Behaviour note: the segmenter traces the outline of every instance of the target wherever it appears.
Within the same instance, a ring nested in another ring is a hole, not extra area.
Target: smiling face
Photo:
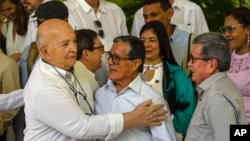
[[[245,48],[247,48],[247,36],[246,36],[249,31],[242,25],[238,26],[236,26],[231,34],[227,32],[224,33],[225,36],[228,40],[230,44],[230,47],[233,49],[239,50],[239,51]],[[230,15],[225,18],[224,25],[225,27],[230,26],[241,24],[242,23],[240,23],[231,15]]]
[[[44,61],[59,68],[66,70],[69,70],[75,64],[76,60],[77,49],[76,44],[76,39],[75,34],[71,26],[66,22],[62,20],[54,19],[52,20],[48,20],[46,21],[38,27],[38,40],[39,44],[38,45],[40,54]]]
[[[8,21],[13,21],[16,17],[16,4],[11,2],[8,0],[7,0],[1,4],[0,7],[1,12],[4,17],[6,17]]]
[[[107,59],[107,62],[109,66],[109,72],[108,77],[109,79],[114,81],[116,84],[125,85],[129,84],[134,78],[138,73],[137,70],[140,64],[138,61],[139,59],[132,60],[126,59],[120,59],[120,60],[118,64],[114,64],[113,60],[112,62],[112,57],[111,57]],[[110,53],[112,56],[116,56],[122,58],[128,58],[128,52],[130,51],[130,47],[129,44],[121,41],[119,41],[114,43],[110,51]]]
[[[142,32],[141,36],[141,40],[143,41],[145,47],[146,53],[145,63],[148,64],[157,64],[162,61],[161,59],[159,43],[158,39],[156,35],[153,31],[153,29],[148,29],[143,32]]]
[[[199,54],[201,54],[202,46],[201,44],[194,44],[193,49],[191,53],[192,57],[194,58],[192,62],[192,59],[191,58],[188,62],[188,66],[192,74],[192,81],[193,81],[197,84],[199,84],[208,78],[211,74],[210,70],[211,68],[210,60],[206,61],[201,59],[194,59],[196,58],[204,58]]]
[[[25,10],[25,11],[30,13],[34,11],[43,1],[44,0],[20,0],[22,5],[23,5],[23,6]]]

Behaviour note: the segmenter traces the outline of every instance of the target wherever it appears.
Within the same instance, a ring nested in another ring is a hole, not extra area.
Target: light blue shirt
[[[28,47],[25,47],[22,53],[21,57],[19,61],[20,77],[21,84],[21,88],[24,88],[26,83],[27,83],[28,77],[27,61],[29,51],[30,47],[31,46],[26,46]]]
[[[138,105],[142,102],[152,98],[153,104],[166,103],[162,96],[159,94],[152,88],[143,81],[139,74],[132,82],[119,93],[117,93],[113,81],[108,80],[107,84],[102,87],[96,92],[95,96],[96,104],[95,102],[96,108],[96,114],[101,114],[113,112],[114,113],[122,113],[131,111]],[[175,131],[172,120],[168,112],[168,117],[166,121],[163,121],[161,126],[151,127],[143,126],[145,127],[137,127],[125,130],[116,138],[113,140],[126,141],[150,141],[154,140],[161,141],[176,141],[176,136]],[[167,107],[164,108],[167,109]]]
[[[186,50],[189,44],[189,35],[191,34],[185,31],[180,29],[176,26],[174,31],[170,38],[169,37],[170,41],[170,46],[171,44],[173,54],[178,64],[178,65],[182,66],[183,56],[184,58],[184,53],[187,53]]]

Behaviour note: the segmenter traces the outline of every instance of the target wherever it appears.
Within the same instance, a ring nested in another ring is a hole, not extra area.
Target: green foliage
[[[219,31],[219,27],[223,25],[224,21],[224,17],[227,12],[235,8],[242,6],[250,8],[250,0],[190,0],[199,5],[202,9],[204,13],[210,31]],[[107,0],[118,4],[123,10],[126,16],[127,24],[129,32],[130,31],[132,24],[135,12],[142,6],[142,1],[144,0],[135,0],[131,2],[131,0]]]
[[[127,4],[120,7],[123,9],[123,10],[126,17],[126,19],[128,30],[130,33],[132,25],[132,24],[134,17],[134,15],[138,9],[142,7],[142,0],[134,0],[134,2],[132,3]]]
[[[245,6],[245,7],[249,6],[250,0],[190,0],[201,6],[202,9],[206,18],[210,31],[219,31],[219,27],[223,25],[224,21],[224,17],[227,12],[233,9],[241,6]]]

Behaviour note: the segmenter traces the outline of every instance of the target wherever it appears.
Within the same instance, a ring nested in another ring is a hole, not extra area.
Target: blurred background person
[[[17,62],[19,61],[22,53],[24,49],[24,45],[28,28],[27,26],[28,24],[28,14],[25,10],[23,6],[21,4],[20,0],[0,0],[0,9],[2,14],[4,18],[2,22],[3,22],[2,29],[2,34],[5,36],[6,40],[6,54]]]
[[[209,31],[207,23],[204,15],[202,10],[200,6],[193,2],[188,0],[168,0],[171,4],[174,11],[173,16],[171,19],[171,24],[177,25],[180,29],[193,33],[197,35],[204,33]],[[144,24],[145,23],[143,17],[143,7],[136,11],[133,22],[131,32],[132,35],[139,37],[140,30],[141,28]]]
[[[17,63],[12,59],[4,54],[0,48],[0,90],[0,94],[7,94],[11,92],[20,88],[19,71]],[[10,126],[16,124],[16,122],[13,122],[13,124],[12,123],[13,118],[15,117],[19,110],[17,109],[13,110],[10,110],[2,112],[0,112],[0,140],[3,141],[7,141],[8,126],[9,128]],[[14,125],[13,128],[13,129],[16,134],[20,128],[14,128]]]
[[[245,110],[246,112],[246,116],[248,124],[250,124],[250,15],[250,9],[242,7],[240,7],[228,12],[225,17],[224,26],[220,28],[222,32],[228,40],[231,48],[232,50],[232,55],[230,68],[228,72],[228,75],[233,81],[239,89],[243,98]]]

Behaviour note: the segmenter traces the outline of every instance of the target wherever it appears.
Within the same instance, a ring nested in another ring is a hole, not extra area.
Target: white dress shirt
[[[174,14],[172,18],[171,19],[171,23],[176,25],[181,29],[188,32],[193,33],[197,35],[204,33],[209,31],[205,17],[202,10],[198,5],[193,2],[186,0],[174,0],[174,2],[172,6],[174,11]],[[134,16],[134,20],[132,25],[131,34],[132,35],[139,37],[139,34],[142,26],[145,24],[143,16],[143,8],[139,8],[141,9],[138,9]]]
[[[24,131],[25,136],[24,139],[25,141],[29,140],[34,141],[43,140],[43,141],[47,140],[66,141],[72,141],[77,140],[102,138],[103,139],[110,139],[122,132],[124,123],[122,114],[108,114],[96,116],[89,116],[85,114],[85,113],[78,104],[75,94],[70,88],[64,77],[65,77],[66,71],[52,66],[46,63],[39,59],[30,75],[29,79],[24,90],[25,113],[26,127]],[[76,77],[78,77],[76,73]],[[77,99],[80,101],[81,99]]]
[[[14,109],[18,108],[24,105],[23,96],[23,89],[19,89],[14,91],[13,91],[8,94],[0,94],[0,111],[2,111]]]
[[[95,95],[96,105],[96,114],[103,114],[111,112],[115,113],[126,112],[132,111],[138,104],[152,98],[153,104],[166,103],[166,102],[160,94],[144,82],[139,74],[128,86],[124,88],[121,92],[117,93],[115,86],[113,81],[109,80],[107,84],[100,88]],[[146,126],[136,127],[123,131],[118,137],[113,139],[113,141],[176,141],[175,131],[172,120],[168,112],[168,116],[167,120],[163,121],[161,126],[154,126],[150,127]],[[165,105],[164,109],[168,108]]]
[[[113,39],[118,36],[123,35],[128,35],[128,32],[126,24],[126,19],[124,14],[121,8],[115,4],[104,0],[99,0],[99,8],[97,12],[95,13],[94,9],[84,0],[68,0],[64,2],[67,7],[68,7],[69,13],[69,22],[75,30],[77,29],[81,29],[85,28],[87,29],[91,29],[97,32],[98,33],[99,28],[95,26],[94,21],[99,20],[102,26],[102,30],[104,31],[104,39],[100,38],[101,41],[105,47],[105,51],[109,51],[113,43]]]

